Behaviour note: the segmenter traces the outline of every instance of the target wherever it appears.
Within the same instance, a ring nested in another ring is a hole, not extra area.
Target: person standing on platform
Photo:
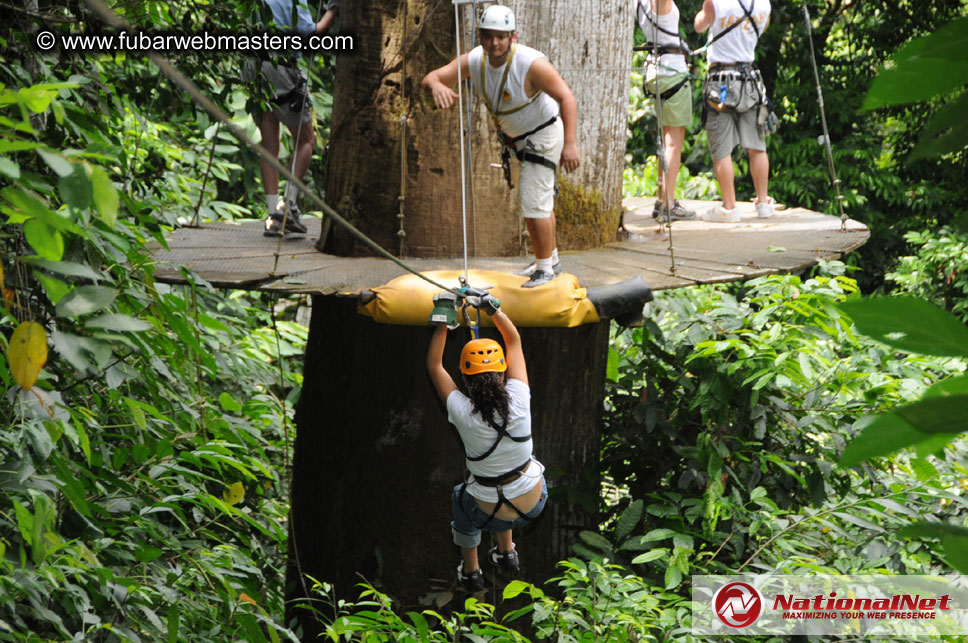
[[[653,213],[653,218],[665,218],[663,205],[667,208],[670,220],[695,220],[696,213],[680,204],[675,198],[675,192],[686,128],[692,123],[692,92],[685,56],[690,50],[679,34],[679,9],[673,0],[637,0],[636,19],[649,44],[649,56],[647,60],[646,92],[661,101],[661,109],[657,109],[657,118],[660,111],[666,173],[662,176]]]
[[[260,131],[263,146],[278,159],[280,145],[281,123],[287,126],[294,140],[293,153],[295,160],[292,173],[301,181],[305,175],[312,155],[314,139],[313,116],[308,94],[308,79],[293,57],[280,56],[261,61],[261,76],[268,88],[270,111],[264,111],[261,105],[257,105],[253,116]],[[294,184],[288,184],[283,199],[279,195],[279,173],[268,161],[261,159],[260,166],[268,215],[265,221],[264,236],[277,237],[287,233],[301,234],[308,231],[301,221],[301,213],[297,205],[298,191]],[[328,0],[326,12],[318,22],[314,22],[306,5],[300,0],[263,0],[276,27],[299,36],[324,35],[331,29],[338,14],[340,0]]]
[[[717,222],[736,222],[740,220],[736,205],[732,151],[738,143],[747,151],[756,197],[755,204],[758,217],[769,218],[774,214],[775,202],[768,194],[769,166],[765,138],[770,132],[772,109],[760,72],[754,62],[756,46],[761,35],[769,25],[771,12],[770,0],[706,0],[693,21],[696,32],[710,31],[712,42],[707,51],[709,68],[703,91],[705,124],[710,152],[723,201],[702,214],[703,220]]]
[[[444,66],[428,73],[422,81],[422,86],[431,92],[438,109],[450,108],[459,96],[453,89],[458,80],[458,63],[461,78],[473,77],[474,83],[494,121],[502,144],[502,160],[508,185],[513,187],[510,176],[510,155],[512,151],[521,163],[519,181],[521,209],[535,254],[535,262],[521,274],[531,275],[522,287],[530,288],[548,283],[562,272],[556,242],[556,232],[553,208],[556,191],[556,172],[559,165],[570,173],[578,168],[580,163],[577,141],[577,103],[569,87],[544,55],[535,49],[518,44],[514,13],[507,7],[492,4],[485,9],[479,22],[481,45]]]

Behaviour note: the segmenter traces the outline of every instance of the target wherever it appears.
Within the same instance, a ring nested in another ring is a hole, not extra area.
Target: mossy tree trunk
[[[463,252],[458,109],[437,111],[419,85],[422,76],[456,56],[453,4],[434,0],[389,0],[377,3],[346,3],[342,10],[341,30],[355,35],[355,50],[337,59],[327,200],[382,246],[396,254],[401,252],[399,209],[402,177],[405,184],[403,256],[460,256]],[[520,41],[545,53],[571,87],[579,103],[579,138],[583,165],[575,174],[563,175],[564,196],[556,206],[562,249],[574,250],[598,246],[613,239],[620,215],[632,34],[631,6],[623,0],[607,0],[591,3],[575,0],[507,1],[516,14]],[[471,256],[512,256],[523,252],[516,191],[509,190],[500,171],[489,166],[500,159],[493,126],[480,100],[474,97],[469,142],[473,150],[472,179],[474,207],[468,209],[468,251]],[[365,252],[349,235],[335,227],[325,249],[340,255]],[[472,34],[469,7],[465,36]],[[401,145],[405,146],[406,168],[402,171]],[[464,39],[462,49],[468,51],[472,43]]]

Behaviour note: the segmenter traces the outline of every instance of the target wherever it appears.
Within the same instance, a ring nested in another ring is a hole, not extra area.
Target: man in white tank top
[[[431,91],[437,107],[443,109],[451,107],[459,97],[453,88],[457,83],[460,63],[460,78],[472,77],[475,86],[493,118],[506,146],[513,151],[521,163],[519,186],[521,209],[535,253],[535,264],[524,272],[531,277],[521,286],[529,288],[542,285],[554,279],[561,271],[556,244],[554,205],[556,168],[560,166],[570,173],[580,165],[577,141],[577,103],[569,87],[542,53],[517,43],[514,15],[506,6],[490,5],[482,14],[479,25],[481,45],[444,66],[428,73],[422,81],[422,86]]]
[[[759,71],[755,68],[754,53],[759,37],[769,24],[771,11],[770,0],[706,0],[694,20],[695,31],[701,32],[711,29],[711,37],[715,40],[706,52],[710,66],[703,95],[706,112],[705,126],[715,174],[720,187],[723,203],[702,214],[703,220],[719,222],[736,222],[740,220],[736,205],[733,164],[731,154],[737,143],[747,150],[750,161],[750,170],[756,194],[756,212],[761,219],[773,216],[775,202],[768,194],[769,164],[764,136],[757,122],[761,109],[768,101]],[[725,35],[717,39],[717,35],[725,31]]]

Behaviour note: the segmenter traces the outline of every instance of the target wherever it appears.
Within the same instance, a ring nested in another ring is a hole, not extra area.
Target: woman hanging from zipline
[[[520,336],[512,321],[499,309],[500,301],[486,294],[479,297],[468,297],[468,302],[487,312],[504,339],[508,358],[497,341],[490,339],[473,339],[462,348],[460,368],[468,394],[461,393],[442,363],[448,325],[440,322],[433,334],[427,357],[427,368],[434,386],[446,406],[449,421],[457,428],[465,453],[466,479],[454,488],[452,496],[452,529],[455,543],[460,547],[462,558],[457,570],[458,580],[465,590],[474,593],[484,590],[484,577],[477,560],[482,529],[495,533],[497,543],[487,554],[489,562],[510,575],[518,571],[519,561],[511,530],[528,523],[541,513],[547,501],[547,486],[543,476],[544,466],[532,456],[530,391]],[[434,298],[436,306],[454,306],[453,296],[445,293]]]

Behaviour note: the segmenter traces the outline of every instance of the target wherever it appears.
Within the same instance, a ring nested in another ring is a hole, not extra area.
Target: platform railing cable
[[[835,197],[841,221],[841,232],[846,231],[847,218],[843,206],[843,197],[840,191],[840,181],[837,176],[825,113],[822,89],[812,36],[812,28],[807,3],[803,3],[804,18],[808,37],[813,72],[816,85],[817,96],[823,133],[823,141],[828,163],[828,168],[835,193]]]
[[[197,104],[228,129],[237,140],[267,162],[288,180],[318,208],[369,249],[421,279],[439,288],[453,293],[461,297],[465,296],[458,289],[446,286],[411,267],[390,253],[353,225],[312,191],[299,179],[262,146],[250,139],[244,131],[232,122],[224,112],[199,90],[197,86],[176,68],[163,56],[153,51],[147,51],[146,54],[172,82],[185,91]],[[123,18],[115,13],[100,0],[84,0],[109,26],[131,32],[132,28]]]

